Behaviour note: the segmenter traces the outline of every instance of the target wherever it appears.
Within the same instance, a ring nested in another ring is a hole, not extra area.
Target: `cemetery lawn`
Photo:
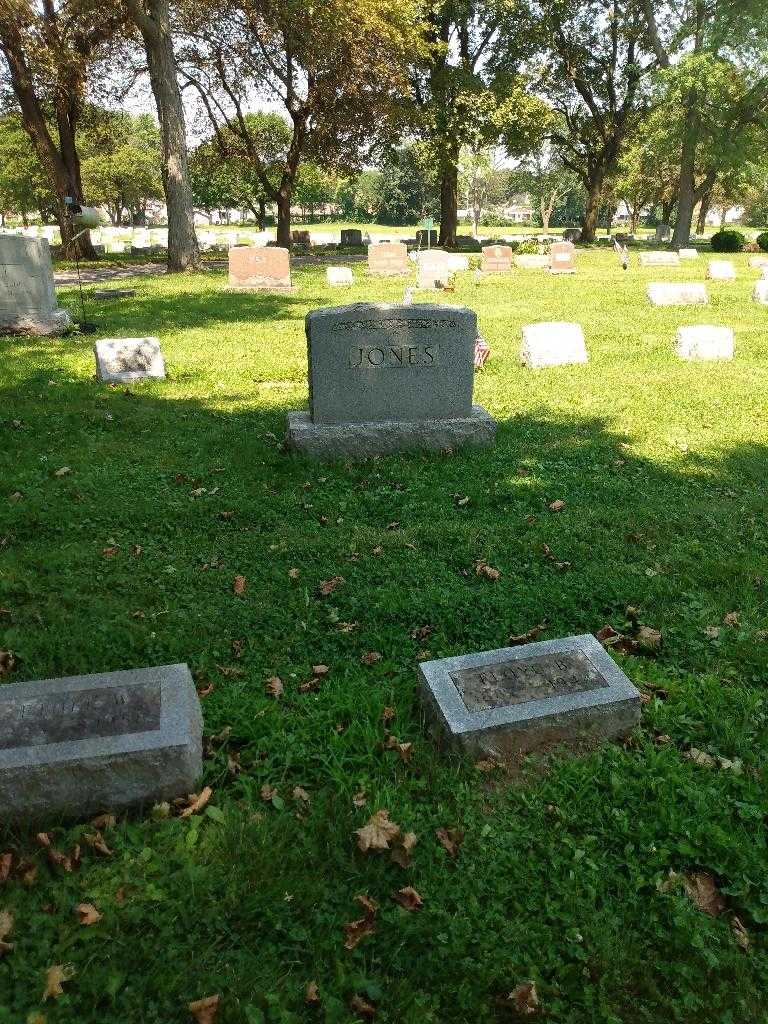
[[[738,255],[738,283],[710,283],[710,308],[652,309],[643,295],[648,280],[703,279],[706,263],[623,273],[611,252],[581,252],[575,278],[524,270],[475,287],[471,273],[460,275],[450,301],[474,307],[493,357],[476,382],[476,399],[501,421],[495,450],[319,465],[280,452],[286,411],[306,404],[304,314],[316,306],[402,298],[402,281],[369,282],[357,263],[353,290],[328,289],[322,267],[298,268],[291,295],[229,294],[222,271],[193,277],[135,279],[136,298],[89,307],[101,337],[157,334],[168,361],[170,380],[111,388],[93,381],[92,338],[0,340],[0,645],[16,657],[3,683],[187,661],[203,696],[210,803],[190,818],[124,815],[102,834],[110,855],[93,849],[90,824],[50,828],[53,845],[68,856],[79,843],[82,863],[70,872],[50,862],[34,836],[0,825],[0,852],[13,854],[0,902],[15,922],[0,947],[0,1023],[171,1024],[189,1021],[188,1002],[219,993],[217,1024],[364,1021],[404,1024],[484,1024],[525,1019],[571,1024],[753,1024],[766,1021],[768,974],[768,704],[768,518],[768,310],[749,301],[756,272]],[[543,639],[624,626],[627,605],[664,637],[657,658],[613,655],[645,695],[642,726],[626,743],[508,770],[441,754],[425,731],[416,697],[417,660],[497,648],[547,620]],[[522,324],[546,319],[582,322],[590,365],[529,372],[516,363]],[[681,364],[672,353],[676,326],[707,322],[736,328],[736,359],[730,364]],[[355,832],[379,809],[418,839],[409,868],[357,849]],[[344,925],[367,918],[360,894],[378,903],[372,933],[347,950]],[[508,994],[527,980],[537,985],[539,1015],[518,1014]],[[41,1005],[48,967],[67,964],[64,994]],[[424,899],[421,910],[404,910],[391,896],[409,885]],[[440,828],[465,836],[455,858],[435,837]],[[102,919],[82,926],[74,908],[94,904]],[[265,694],[265,682],[278,675],[284,686],[280,700]],[[496,581],[475,569],[482,562],[500,571]],[[320,1002],[304,1002],[313,980]],[[75,290],[60,293],[74,310]]]

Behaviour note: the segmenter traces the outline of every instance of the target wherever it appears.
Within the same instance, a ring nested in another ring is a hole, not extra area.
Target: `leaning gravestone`
[[[579,324],[558,322],[546,322],[523,326],[522,333],[521,362],[531,368],[540,368],[571,364],[588,363],[588,356],[583,331]]]
[[[362,231],[359,229],[342,229],[340,235],[340,246],[362,246],[363,240]]]
[[[706,286],[702,283],[677,283],[655,282],[648,285],[647,291],[648,297],[652,304],[656,306],[669,306],[703,304],[707,304],[709,300]]]
[[[711,260],[708,265],[707,273],[707,277],[712,280],[735,281],[737,277],[735,265],[730,260]]]
[[[229,275],[229,288],[236,290],[266,290],[285,291],[292,290],[290,263],[290,255],[288,249],[274,246],[258,247],[242,247],[236,246],[229,249],[228,255]]]
[[[49,244],[47,240],[0,234],[0,333],[23,334],[46,336],[64,333],[73,325],[68,312],[58,308],[55,292]]]
[[[640,721],[640,693],[592,635],[585,635],[422,663],[419,667],[420,693],[429,721],[449,745],[476,757],[492,757],[500,760],[563,746],[579,750],[604,740],[628,734]]]
[[[762,279],[757,281],[753,292],[753,300],[759,304],[768,305],[768,279]]]
[[[655,251],[640,254],[640,267],[657,266],[679,266],[680,262],[680,257],[679,253],[670,251]]]
[[[368,269],[370,274],[374,276],[398,276],[410,274],[410,268],[407,248],[404,244],[395,242],[381,242],[368,245]]]
[[[676,345],[676,353],[681,359],[690,360],[701,360],[732,359],[734,354],[734,333],[732,329],[724,327],[705,325],[679,327],[677,334]]]
[[[165,379],[166,374],[164,360],[158,338],[154,337],[107,339],[99,340],[94,347],[98,379],[104,382],[115,383],[123,383],[141,379]]]
[[[97,813],[186,796],[193,791],[202,767],[202,717],[198,697],[187,665],[176,665],[7,685],[0,688],[0,820],[36,821],[64,816],[84,818]]]
[[[510,272],[512,268],[513,252],[511,246],[499,245],[489,245],[482,248],[481,270],[482,274],[505,273]]]
[[[496,423],[485,410],[472,404],[477,317],[470,309],[443,305],[360,304],[311,311],[306,318],[308,344],[310,413],[288,413],[287,447],[317,458],[361,457],[414,449],[444,449],[463,445],[488,446],[494,442]]]
[[[555,275],[576,273],[575,246],[570,242],[565,241],[563,242],[557,242],[552,244],[550,254],[550,272]]]

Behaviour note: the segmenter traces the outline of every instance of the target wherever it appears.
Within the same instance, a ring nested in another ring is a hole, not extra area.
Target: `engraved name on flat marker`
[[[12,704],[2,705],[2,722],[0,726],[0,750],[59,743],[86,739],[155,731],[161,727],[161,687],[156,682],[142,685],[107,689],[89,689],[31,698]]]
[[[573,651],[534,657],[451,672],[450,676],[468,710],[473,712],[520,704],[541,699],[595,690],[609,685],[605,678],[584,653]]]

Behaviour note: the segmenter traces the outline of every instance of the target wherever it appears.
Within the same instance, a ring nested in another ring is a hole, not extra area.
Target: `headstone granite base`
[[[176,665],[7,685],[0,688],[0,821],[34,821],[87,816],[187,795],[194,790],[202,765],[202,717],[198,697],[187,665]]]

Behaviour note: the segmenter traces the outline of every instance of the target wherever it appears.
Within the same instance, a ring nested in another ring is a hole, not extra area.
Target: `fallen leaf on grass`
[[[0,854],[0,884],[3,884],[8,878],[11,870],[13,859],[12,853],[8,852]]]
[[[737,612],[733,611],[726,614],[723,619],[723,623],[728,626],[735,626],[739,624],[740,614]]]
[[[330,671],[329,666],[323,664],[313,665],[312,671],[314,676],[323,677],[327,675]]]
[[[392,894],[392,899],[408,911],[415,911],[421,909],[423,905],[423,899],[419,893],[412,887],[408,886],[403,888]]]
[[[354,949],[366,937],[376,932],[374,920],[379,905],[365,894],[355,897],[365,910],[365,916],[344,925],[345,938],[344,947],[349,950]]]
[[[361,663],[367,666],[370,666],[383,659],[381,652],[375,651],[370,651],[361,656]]]
[[[548,620],[544,619],[542,622],[532,627],[527,632],[517,635],[511,635],[506,642],[510,646],[518,646],[533,642],[548,628]]]
[[[200,812],[208,803],[212,797],[213,791],[211,787],[206,786],[199,795],[195,794],[191,794],[188,798],[188,805],[180,812],[179,817],[186,818]]]
[[[47,858],[51,864],[57,867],[61,867],[66,873],[71,873],[80,864],[80,845],[75,845],[69,855],[65,854],[53,846],[49,833],[38,833],[36,837],[37,841],[46,851]]]
[[[455,858],[458,854],[464,839],[464,834],[461,830],[453,829],[439,828],[435,833],[438,840],[450,857]]]
[[[376,1008],[362,997],[356,994],[352,998],[350,1002],[350,1009],[355,1013],[365,1018],[372,1019],[376,1013]]]
[[[63,993],[63,984],[71,980],[75,974],[74,966],[70,963],[62,965],[53,965],[47,968],[46,973],[46,983],[41,1002],[45,1002],[50,998],[58,999]]]
[[[350,633],[354,631],[359,627],[359,623],[355,622],[340,622],[335,625],[338,632],[345,633]]]
[[[53,476],[60,478],[70,474],[72,471],[69,466],[63,466],[54,472]]]
[[[692,761],[699,766],[704,767],[715,767],[717,763],[716,759],[711,755],[696,748],[692,748],[685,752],[683,756]]]
[[[278,794],[278,790],[274,787],[267,783],[266,783],[261,786],[260,793],[261,799],[267,802],[272,801]]]
[[[497,569],[491,566],[485,561],[485,560],[479,559],[474,564],[476,575],[485,577],[493,581],[497,581],[501,577],[501,572]]]
[[[104,856],[112,856],[112,850],[108,847],[103,838],[102,833],[98,831],[94,833],[85,833],[82,838],[94,850]]]
[[[385,706],[382,711],[381,717],[381,721],[386,724],[393,720],[396,715],[396,709],[389,706]]]
[[[742,950],[746,951],[750,945],[750,937],[742,921],[735,915],[733,915],[730,922],[730,927],[736,943]]]
[[[726,908],[725,901],[718,890],[714,876],[708,872],[702,871],[683,876],[683,885],[688,896],[697,908],[710,916],[719,916]]]
[[[15,658],[12,651],[8,651],[0,650],[0,676],[1,676],[12,671],[15,665]]]
[[[93,925],[102,919],[102,915],[92,903],[80,903],[75,909],[79,919],[79,923],[83,926],[89,926]]]
[[[220,997],[218,994],[193,1001],[188,1004],[188,1010],[194,1018],[197,1024],[213,1024],[219,1007]]]
[[[345,582],[344,578],[340,576],[335,576],[328,580],[321,582],[318,589],[318,593],[322,596],[328,596],[334,592],[337,588]]]
[[[305,990],[305,1002],[308,1004],[316,1004],[320,1002],[319,990],[316,980],[312,980],[307,983]]]
[[[425,640],[433,633],[433,627],[430,625],[426,625],[413,629],[410,634],[411,639],[421,641]]]
[[[719,638],[722,629],[718,626],[710,625],[704,628],[705,635],[710,639],[715,639]]]
[[[306,803],[310,803],[310,796],[308,792],[300,786],[295,786],[292,792],[292,796],[294,800],[299,801]]]
[[[5,941],[7,937],[12,931],[14,924],[14,919],[11,913],[7,910],[0,911],[0,957],[9,952],[13,949],[13,943]]]
[[[359,791],[353,795],[352,801],[354,806],[358,808],[361,808],[365,806],[367,802],[367,797],[365,791]]]
[[[365,853],[372,849],[377,850],[385,850],[390,848],[389,843],[401,835],[400,827],[396,823],[389,821],[389,813],[385,808],[375,813],[364,827],[355,831],[358,838],[358,848]]]
[[[517,1014],[521,1016],[530,1016],[536,1014],[539,1010],[539,1001],[535,983],[531,981],[527,981],[517,985],[508,996],[508,1000]]]
[[[301,574],[299,568],[290,568],[288,574],[290,579],[295,580],[299,579]]]
[[[117,819],[115,815],[111,813],[104,813],[93,819],[90,823],[93,828],[99,831],[114,827],[116,825]]]
[[[103,548],[102,553],[103,557],[113,557],[119,554],[119,547],[113,545]]]
[[[417,842],[417,837],[415,833],[411,832],[402,835],[394,844],[391,850],[390,859],[404,870],[410,866],[412,859],[412,851]]]
[[[244,594],[247,586],[246,579],[243,575],[235,575],[233,582],[233,593],[239,596]]]
[[[276,676],[267,680],[265,684],[265,691],[266,695],[278,699],[284,694],[284,687],[280,678]]]
[[[388,750],[397,750],[401,758],[405,762],[409,762],[412,756],[413,746],[413,742],[405,743],[401,743],[395,735],[389,735],[386,740],[384,746]]]
[[[554,512],[558,512],[565,508],[566,502],[560,499],[557,499],[549,504],[549,509]]]

